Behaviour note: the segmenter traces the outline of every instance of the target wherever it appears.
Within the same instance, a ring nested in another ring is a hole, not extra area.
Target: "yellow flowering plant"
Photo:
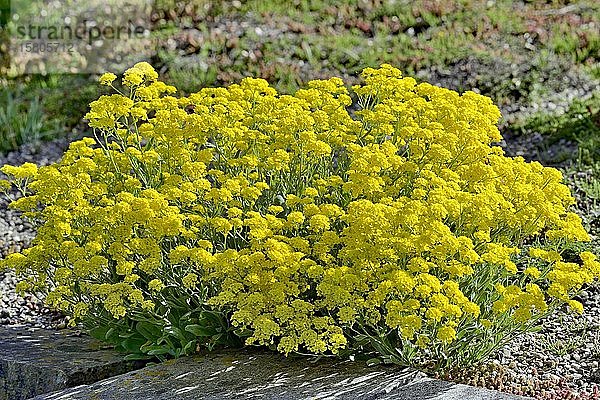
[[[582,305],[571,297],[584,285],[600,277],[600,265],[591,252],[573,250],[589,239],[579,217],[569,210],[574,201],[558,170],[507,156],[494,143],[502,140],[497,125],[500,114],[489,98],[468,91],[462,94],[405,77],[389,64],[363,70],[363,84],[348,89],[339,78],[314,81],[292,95],[278,94],[265,80],[249,78],[225,88],[206,88],[186,97],[173,97],[177,89],[162,82],[149,63],[139,63],[125,73],[119,86],[113,73],[101,76],[101,84],[113,87],[116,92],[93,101],[86,117],[96,136],[72,143],[59,163],[38,168],[31,164],[1,169],[24,194],[10,204],[37,223],[37,236],[30,247],[1,261],[21,277],[20,290],[47,291],[46,302],[85,324],[93,335],[112,342],[135,357],[191,354],[203,346],[242,344],[269,346],[285,354],[296,352],[363,357],[432,369],[469,364],[483,358],[513,335],[532,328],[536,321],[562,303],[581,313]]]

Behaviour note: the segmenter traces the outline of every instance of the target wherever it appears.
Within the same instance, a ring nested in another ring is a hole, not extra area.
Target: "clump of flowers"
[[[47,290],[47,303],[89,326],[92,333],[134,354],[167,355],[189,354],[206,345],[241,343],[269,346],[281,352],[375,356],[378,360],[436,369],[473,363],[562,303],[581,313],[582,305],[571,297],[584,285],[600,276],[600,264],[591,252],[578,252],[576,243],[590,240],[578,216],[568,210],[574,201],[557,170],[503,155],[497,123],[501,113],[489,98],[470,92],[460,94],[406,77],[389,65],[363,70],[363,84],[351,87],[358,104],[339,78],[314,81],[292,95],[279,95],[265,80],[248,78],[226,88],[207,88],[187,97],[174,97],[175,88],[157,80],[158,75],[148,63],[139,63],[126,72],[118,89],[113,74],[105,74],[100,81],[116,91],[91,103],[87,118],[97,137],[74,142],[59,163],[39,168],[31,164],[1,169],[25,195],[11,203],[39,225],[32,247],[9,256],[1,263],[19,273],[21,291]]]

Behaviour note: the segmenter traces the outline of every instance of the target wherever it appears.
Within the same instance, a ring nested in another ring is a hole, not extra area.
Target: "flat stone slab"
[[[35,400],[74,400],[78,399],[145,400],[252,399],[256,398],[284,400],[309,399],[404,399],[416,400],[437,399],[513,400],[526,398],[495,391],[431,379],[421,372],[396,366],[386,366],[366,367],[364,363],[345,361],[329,358],[313,359],[294,356],[286,358],[280,354],[249,350],[235,350],[209,354],[169,361],[89,385],[84,385],[50,394],[38,396]]]
[[[37,395],[84,384],[88,384],[130,371],[143,365],[138,362],[124,361],[124,355],[107,348],[100,342],[87,336],[80,336],[77,332],[69,330],[55,331],[21,327],[0,327],[0,400],[16,400],[27,399]]]

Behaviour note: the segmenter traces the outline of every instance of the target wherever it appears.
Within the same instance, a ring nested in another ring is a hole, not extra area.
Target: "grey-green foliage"
[[[48,121],[45,115],[39,98],[26,98],[23,94],[21,90],[5,86],[0,88],[0,153],[4,153],[15,149],[24,143],[28,143],[42,139],[56,133],[58,129],[56,124]]]

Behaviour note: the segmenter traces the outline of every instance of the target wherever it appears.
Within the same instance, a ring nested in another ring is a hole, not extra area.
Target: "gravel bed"
[[[596,385],[600,385],[600,285],[585,287],[579,297],[585,308],[584,314],[579,315],[562,310],[558,310],[543,321],[539,332],[524,334],[499,350],[482,365],[443,377],[448,380],[546,399],[598,399]],[[14,292],[16,281],[13,272],[0,272],[0,325],[23,325],[35,327],[59,329],[65,327],[66,320],[63,316],[44,307],[42,295],[27,295],[23,298]],[[28,245],[34,235],[32,226],[18,217],[17,213],[9,209],[5,200],[0,198],[0,256],[20,250]],[[0,157],[0,167],[6,163],[16,165],[26,162],[34,162],[40,165],[46,165],[59,159],[71,140],[66,138],[38,145],[27,145],[16,151]]]
[[[600,79],[592,78],[585,73],[580,68],[556,59],[551,62],[552,68],[547,67],[543,72],[543,76],[533,80],[529,76],[536,71],[535,60],[524,60],[522,64],[511,63],[500,58],[485,60],[473,56],[458,60],[453,64],[442,66],[435,66],[417,71],[415,77],[420,81],[424,81],[461,92],[470,90],[487,95],[495,92],[495,88],[504,87],[505,97],[502,103],[498,104],[503,116],[499,124],[502,131],[513,123],[539,112],[559,115],[565,112],[575,99],[584,100],[592,96],[593,92],[600,90]],[[512,83],[506,87],[506,82]],[[544,92],[539,91],[543,86]]]
[[[541,329],[537,332],[531,332],[523,334],[498,350],[486,361],[471,368],[452,372],[448,375],[438,377],[452,381],[542,399],[599,399],[598,390],[600,386],[600,285],[596,284],[584,289],[577,298],[584,304],[584,313],[580,315],[560,308],[541,322]]]

